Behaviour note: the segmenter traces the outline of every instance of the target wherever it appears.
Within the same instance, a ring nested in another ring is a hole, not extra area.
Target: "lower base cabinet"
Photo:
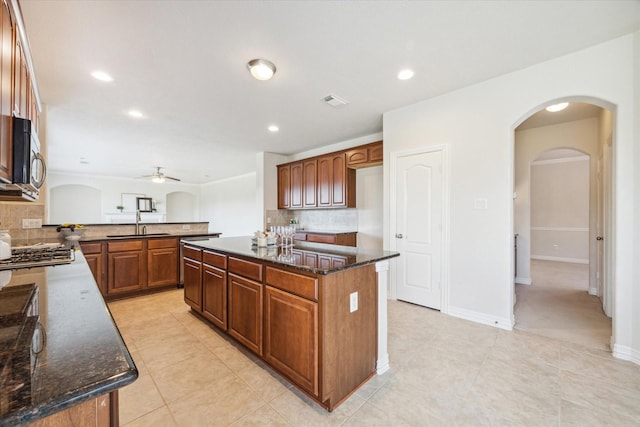
[[[369,264],[325,274],[317,274],[292,268],[265,263],[249,258],[240,258],[230,254],[218,253],[207,261],[207,251],[185,245],[184,272],[185,302],[204,319],[217,326],[257,355],[320,405],[331,411],[345,400],[361,385],[375,374],[377,347],[377,277],[374,264]],[[350,301],[355,293],[358,303],[357,309],[350,311]]]
[[[317,303],[277,289],[266,285],[265,292],[265,343],[264,356],[266,361],[288,377],[306,391],[314,395],[318,395],[318,314]]]
[[[229,273],[228,276],[228,313],[229,317],[228,322],[228,333],[258,355],[262,355],[262,347],[263,285],[257,282]]]

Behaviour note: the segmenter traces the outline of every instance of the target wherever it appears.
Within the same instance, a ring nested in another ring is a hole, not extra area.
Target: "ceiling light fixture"
[[[154,175],[152,178],[152,182],[155,183],[162,183],[166,180],[165,179],[163,174],[158,174],[160,175]]]
[[[270,125],[268,128],[269,131],[272,132],[277,132],[279,131],[279,127],[275,125]]]
[[[275,65],[271,62],[267,60],[261,59],[254,59],[248,62],[247,66],[251,74],[255,79],[259,80],[264,81],[268,80],[272,78],[276,71]]]
[[[547,111],[552,112],[558,112],[564,110],[570,104],[567,102],[561,102],[563,103],[554,104],[547,107],[546,108]]]
[[[102,71],[96,70],[91,73],[91,76],[98,80],[106,82],[110,82],[114,80],[113,79],[112,77],[106,73]]]
[[[410,69],[407,69],[400,71],[397,76],[398,79],[401,80],[406,80],[411,79],[414,75],[414,71]]]
[[[129,116],[139,119],[139,118],[143,118],[143,114],[141,111],[137,110],[129,110],[128,113]]]

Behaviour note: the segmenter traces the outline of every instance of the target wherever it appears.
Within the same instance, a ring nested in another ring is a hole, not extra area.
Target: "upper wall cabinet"
[[[35,79],[29,71],[31,62],[25,40],[21,39],[19,27],[23,24],[15,18],[20,14],[14,14],[7,0],[3,0],[0,9],[0,182],[11,183],[12,169],[12,115],[31,120],[32,124],[32,131],[38,132],[39,126],[39,111],[36,90]]]
[[[356,168],[378,165],[382,163],[382,141],[349,150],[331,153],[278,166],[278,209],[348,208],[356,207]]]
[[[347,167],[352,168],[357,168],[374,166],[382,164],[383,158],[383,149],[382,140],[374,143],[362,146],[346,151]]]

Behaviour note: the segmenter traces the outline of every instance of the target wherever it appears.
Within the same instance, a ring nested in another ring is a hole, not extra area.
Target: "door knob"
[[[396,235],[395,237],[399,239],[402,239],[403,237],[403,235],[401,234],[396,234]]]
[[[596,239],[597,241],[601,241],[605,239],[601,236],[597,236]]]

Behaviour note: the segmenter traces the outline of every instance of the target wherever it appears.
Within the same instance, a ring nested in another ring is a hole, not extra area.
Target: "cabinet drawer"
[[[302,241],[306,241],[307,239],[307,234],[305,233],[295,233],[293,237],[294,240]]]
[[[337,239],[338,238],[334,235],[322,234],[307,234],[307,241],[309,242],[326,243],[331,244],[335,244]]]
[[[262,264],[256,263],[233,257],[228,257],[228,271],[257,281],[262,283]]]
[[[136,240],[132,241],[108,242],[108,252],[134,251],[139,251],[143,250],[143,244],[142,240]]]
[[[183,249],[183,254],[184,258],[189,258],[197,261],[201,261],[202,259],[202,251],[203,250],[192,247],[185,245]]]
[[[318,297],[318,280],[315,278],[277,269],[270,267],[266,267],[266,282],[267,284],[277,288],[300,296],[312,300],[317,301]]]
[[[82,252],[85,254],[97,254],[101,253],[102,249],[102,245],[98,242],[99,243],[82,243],[81,246]]]
[[[221,254],[204,250],[202,255],[203,257],[203,262],[206,264],[217,267],[223,269],[227,269],[227,259],[226,255]]]
[[[177,246],[177,239],[175,238],[161,238],[159,239],[149,239],[148,242],[148,249],[167,248],[172,248]]]

